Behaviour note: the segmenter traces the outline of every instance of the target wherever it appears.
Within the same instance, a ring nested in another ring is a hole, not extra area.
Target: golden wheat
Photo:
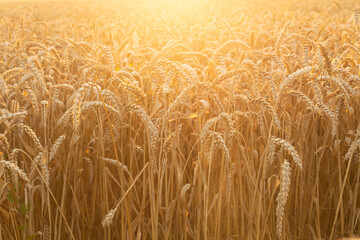
[[[360,200],[358,196],[360,183],[360,100],[358,3],[354,1],[288,1],[178,0],[120,1],[60,2],[0,2],[0,191],[0,239],[231,239],[339,239],[360,236]]]

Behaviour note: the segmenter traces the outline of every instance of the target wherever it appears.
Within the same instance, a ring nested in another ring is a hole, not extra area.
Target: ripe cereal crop
[[[0,1],[0,240],[123,239],[347,239],[360,237],[360,85],[360,31],[357,1],[213,0],[188,0],[76,1]]]

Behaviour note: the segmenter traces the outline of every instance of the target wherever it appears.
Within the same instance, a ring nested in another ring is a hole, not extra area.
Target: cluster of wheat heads
[[[358,197],[360,182],[360,121],[359,32],[357,6],[350,1],[339,3],[320,2],[316,5],[297,5],[291,9],[285,2],[275,5],[245,3],[236,7],[210,0],[208,5],[190,6],[177,13],[140,3],[122,5],[72,3],[71,7],[61,3],[39,4],[1,3],[0,27],[0,239],[323,239],[360,236],[360,201]]]

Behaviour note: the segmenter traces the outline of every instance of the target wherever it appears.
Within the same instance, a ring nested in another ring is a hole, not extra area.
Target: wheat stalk
[[[302,168],[302,161],[299,155],[295,149],[287,140],[279,138],[273,137],[272,136],[271,141],[283,147],[289,152],[296,164],[301,170]]]
[[[276,209],[276,232],[279,239],[283,239],[283,223],[285,212],[285,207],[288,200],[288,196],[290,191],[291,179],[290,180],[291,174],[291,168],[289,162],[288,163],[285,159],[284,161],[281,168],[280,185],[280,190],[276,199],[277,204]]]

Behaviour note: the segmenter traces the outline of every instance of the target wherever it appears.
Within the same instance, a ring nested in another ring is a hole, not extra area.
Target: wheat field
[[[191,1],[120,1],[44,1],[0,1],[0,240],[121,239],[346,239],[360,236],[360,85],[360,46],[359,3],[353,0],[343,1],[248,0],[236,1],[203,0]]]

